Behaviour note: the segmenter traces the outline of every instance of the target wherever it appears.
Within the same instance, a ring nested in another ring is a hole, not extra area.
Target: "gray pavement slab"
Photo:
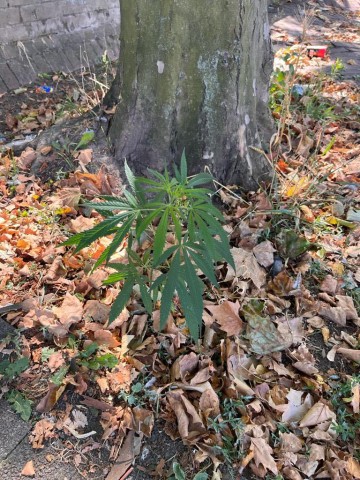
[[[0,400],[0,460],[2,461],[8,457],[27,435],[30,429],[30,425],[22,420],[18,415],[14,413],[7,402],[3,400]],[[7,478],[2,476],[0,474],[0,478]]]

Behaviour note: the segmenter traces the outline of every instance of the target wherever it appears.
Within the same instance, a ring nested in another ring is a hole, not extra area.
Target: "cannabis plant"
[[[179,169],[175,167],[174,178],[167,171],[163,174],[153,170],[148,170],[152,178],[135,177],[125,162],[125,171],[129,186],[123,193],[123,197],[104,196],[101,203],[86,204],[104,216],[104,220],[91,229],[77,234],[68,239],[64,244],[76,246],[75,253],[102,237],[112,235],[112,241],[95,263],[94,268],[104,263],[115,271],[103,283],[108,284],[121,282],[121,289],[111,308],[109,322],[114,321],[126,305],[134,289],[140,292],[144,307],[151,316],[156,302],[160,299],[160,329],[164,328],[173,305],[174,296],[178,296],[190,333],[196,340],[199,336],[202,322],[203,302],[202,296],[207,281],[218,287],[215,271],[215,264],[223,259],[233,266],[227,235],[221,224],[223,220],[221,213],[211,202],[211,191],[205,186],[213,180],[210,174],[202,173],[188,178],[186,157],[183,153]],[[111,262],[114,254],[126,243],[127,264]],[[143,249],[138,245],[149,245]],[[167,242],[171,236],[171,243]]]

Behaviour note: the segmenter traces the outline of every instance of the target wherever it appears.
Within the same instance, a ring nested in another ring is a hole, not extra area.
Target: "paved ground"
[[[360,85],[360,17],[354,14],[360,10],[360,0],[319,0],[306,2],[306,8],[309,9],[316,5],[316,14],[312,26],[307,30],[306,43],[310,45],[329,45],[329,59],[318,61],[318,69],[326,73],[330,73],[332,64],[340,58],[344,65],[344,69],[341,73],[343,79],[352,80]],[[272,2],[269,9],[274,50],[276,51],[286,46],[292,45],[300,41],[303,29],[299,8],[304,8],[304,0],[294,0],[290,3],[284,0]],[[308,69],[314,69],[313,65]]]

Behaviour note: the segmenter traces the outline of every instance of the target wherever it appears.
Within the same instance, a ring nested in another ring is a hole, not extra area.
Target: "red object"
[[[314,57],[323,58],[327,55],[327,51],[328,47],[326,46],[311,46],[307,47],[307,53],[310,58]]]

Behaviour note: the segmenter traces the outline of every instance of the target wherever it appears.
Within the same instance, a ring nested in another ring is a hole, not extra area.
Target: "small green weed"
[[[30,419],[32,411],[32,402],[28,399],[20,392],[16,390],[11,390],[6,397],[10,405],[15,412],[19,414],[24,421],[28,421]]]
[[[219,447],[220,452],[226,461],[230,466],[234,461],[238,461],[242,456],[242,443],[244,431],[244,425],[240,417],[241,417],[240,410],[245,408],[245,401],[249,399],[245,396],[243,400],[237,400],[226,398],[222,403],[222,414],[212,420],[210,418],[210,423],[209,427],[215,431],[215,433],[220,433],[222,438],[222,447]]]
[[[334,422],[333,427],[343,442],[353,441],[358,437],[360,430],[360,419],[359,414],[354,414],[349,404],[351,400],[353,387],[360,384],[360,375],[354,375],[345,382],[333,384],[330,395],[330,399],[332,404],[335,409],[337,418],[335,424]]]
[[[169,476],[169,480],[187,480],[186,474],[182,468],[179,463],[175,462],[173,464],[173,475]],[[206,472],[198,472],[193,478],[192,476],[192,480],[207,480],[209,476]]]
[[[86,347],[83,351],[80,351],[77,357],[77,361],[79,365],[83,366],[91,370],[98,370],[104,368],[112,369],[118,364],[118,360],[116,356],[110,353],[100,354],[95,354],[98,352],[99,348],[98,344],[94,342]]]
[[[185,152],[182,157],[180,170],[175,167],[175,175],[172,179],[166,170],[164,174],[150,169],[153,179],[135,177],[126,163],[125,170],[131,192],[125,189],[123,198],[104,196],[102,203],[90,203],[86,205],[103,215],[106,219],[92,229],[75,235],[65,242],[64,245],[75,245],[75,253],[102,237],[112,234],[113,238],[111,243],[105,250],[95,264],[94,269],[104,262],[115,270],[104,283],[111,284],[122,281],[122,288],[112,307],[110,314],[110,322],[114,321],[126,305],[131,296],[134,286],[140,291],[144,306],[148,313],[152,314],[156,303],[161,296],[160,319],[160,329],[164,328],[173,304],[173,296],[177,293],[191,334],[195,339],[199,338],[202,322],[203,303],[202,294],[206,285],[206,280],[201,280],[196,272],[198,268],[214,286],[218,287],[214,269],[217,262],[225,259],[229,264],[233,265],[227,235],[221,224],[223,218],[219,210],[211,204],[210,189],[198,187],[211,182],[212,178],[209,174],[202,173],[188,178]],[[126,238],[127,264],[119,263],[111,263],[111,258],[123,244]],[[151,245],[144,250],[137,248],[146,240]]]
[[[337,58],[331,67],[331,76],[334,78],[338,78],[342,73],[345,68],[345,66],[341,59]]]

